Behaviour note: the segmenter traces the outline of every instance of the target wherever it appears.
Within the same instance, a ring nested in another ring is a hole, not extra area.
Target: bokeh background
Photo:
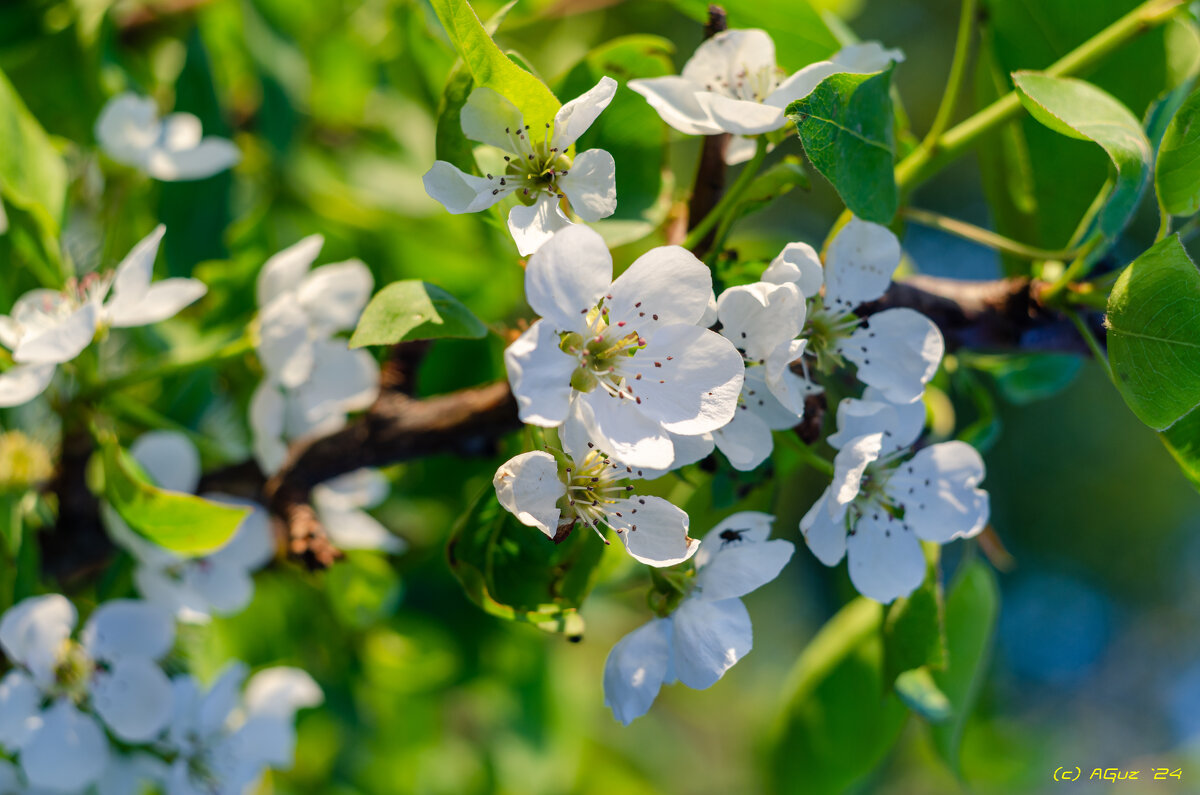
[[[253,279],[266,256],[314,231],[327,237],[322,262],[360,257],[382,284],[401,278],[431,278],[500,330],[522,314],[522,274],[510,241],[493,216],[451,217],[425,195],[419,178],[434,160],[438,102],[455,58],[429,6],[419,0],[29,0],[0,4],[0,66],[49,133],[63,138],[79,181],[67,237],[74,260],[109,266],[158,219],[169,226],[164,255],[171,274],[202,277],[212,291],[193,321],[139,333],[140,346],[164,349],[244,324],[253,312]],[[746,793],[763,791],[765,763],[789,671],[808,640],[852,593],[843,571],[825,569],[801,546],[782,577],[746,600],[755,624],[755,650],[707,692],[666,687],[650,714],[623,729],[603,705],[601,672],[608,649],[647,618],[644,573],[614,552],[583,614],[587,630],[579,643],[485,615],[463,595],[446,562],[445,543],[460,512],[489,482],[498,460],[429,459],[393,469],[395,495],[375,514],[411,543],[399,559],[358,552],[324,575],[279,565],[261,574],[251,608],[184,639],[197,671],[211,674],[229,659],[302,665],[325,687],[327,705],[302,716],[296,768],[267,784],[277,793],[445,793]],[[999,575],[1002,608],[989,674],[963,744],[963,775],[977,793],[1050,792],[1055,767],[1182,768],[1182,781],[1121,783],[1120,792],[1197,791],[1200,765],[1200,498],[1156,438],[1133,417],[1094,365],[1067,357],[1050,360],[1051,376],[1029,384],[1007,377],[1002,366],[972,368],[979,393],[969,400],[946,378],[936,412],[942,425],[971,426],[986,455],[994,527],[1016,564]],[[648,34],[647,55],[680,67],[701,39],[703,4],[652,0],[521,0],[498,36],[567,100],[598,77],[578,66],[593,49],[618,36]],[[90,129],[107,96],[128,86],[202,118],[206,131],[234,137],[245,157],[235,172],[196,183],[99,182]],[[1063,138],[1043,149],[1029,126],[1036,208],[1015,215],[997,204],[986,166],[970,156],[917,193],[914,204],[986,225],[999,224],[1030,243],[1059,246],[1105,176],[1102,152]],[[947,0],[813,0],[813,7],[841,18],[856,35],[905,50],[895,83],[918,136],[933,118],[951,57],[959,7]],[[1010,68],[1044,66],[1134,4],[1120,0],[987,1],[995,57]],[[671,137],[653,114],[630,112],[605,125],[599,144],[625,147],[617,170],[666,171],[665,200],[625,193],[610,240],[634,237],[689,188],[698,143]],[[256,375],[237,366],[170,381],[142,397],[163,413],[213,436],[233,461],[246,446],[244,409]],[[766,260],[791,239],[819,243],[841,208],[833,191],[815,174],[811,191],[793,191],[736,228],[730,243],[747,260]],[[900,742],[858,791],[901,794],[962,791],[933,751],[925,725],[910,717]],[[906,229],[907,268],[946,276],[989,279],[1011,267],[983,248],[922,228]],[[500,335],[483,341],[440,341],[422,368],[421,390],[430,394],[502,377]],[[1140,113],[1163,86],[1168,63],[1161,31],[1114,57],[1093,77]],[[798,542],[797,521],[824,484],[811,469],[756,485],[743,505],[777,512],[776,535]],[[687,504],[696,536],[732,510],[727,494],[739,484],[675,481],[659,487]],[[16,272],[0,278],[0,307],[32,285]],[[758,10],[787,20],[789,2],[758,0]],[[1152,239],[1155,219],[1148,209],[1132,236]],[[119,593],[129,574],[119,569],[103,587]],[[617,249],[626,263],[652,239]],[[501,7],[495,0],[476,1],[481,18]],[[947,575],[965,553],[953,547],[946,554]],[[13,414],[9,421],[37,428],[40,418]],[[790,139],[772,157],[802,153]],[[982,79],[968,93],[986,97]]]

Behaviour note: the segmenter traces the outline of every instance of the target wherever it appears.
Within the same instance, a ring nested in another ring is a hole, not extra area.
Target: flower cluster
[[[0,680],[0,748],[16,760],[16,766],[0,765],[0,792],[82,792],[94,785],[100,793],[135,793],[150,784],[171,793],[240,793],[271,767],[287,768],[291,763],[294,712],[322,701],[321,690],[305,672],[286,668],[267,669],[253,677],[239,701],[239,688],[246,671],[239,666],[220,678],[202,700],[198,684],[188,675],[169,677],[163,665],[174,644],[174,624],[164,608],[142,601],[120,600],[103,603],[94,611],[76,640],[72,637],[78,618],[74,606],[60,594],[50,594],[20,601],[0,618],[0,648],[15,667]]]

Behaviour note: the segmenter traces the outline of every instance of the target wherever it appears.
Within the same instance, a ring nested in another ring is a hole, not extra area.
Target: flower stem
[[[977,0],[962,0],[962,4],[954,54],[947,83],[933,122],[921,145],[931,150],[936,149],[953,116],[965,77],[969,60],[972,36],[977,10]]]
[[[946,232],[996,250],[1033,260],[1068,260],[1075,256],[1075,251],[1054,251],[1042,249],[1024,244],[978,226],[929,211],[906,206],[901,212],[904,217],[919,224]]]
[[[724,216],[735,208],[740,197],[758,172],[766,156],[768,142],[765,136],[759,136],[754,156],[743,168],[737,179],[721,199],[713,208],[695,227],[690,230],[685,240],[681,243],[682,247],[691,250],[696,249],[704,238]]]
[[[156,363],[152,363],[118,377],[100,382],[84,393],[83,397],[91,399],[105,396],[113,392],[150,381],[190,372],[194,370],[240,357],[254,349],[254,340],[248,331],[240,337],[215,350],[206,352],[189,358],[177,358],[167,357]]]

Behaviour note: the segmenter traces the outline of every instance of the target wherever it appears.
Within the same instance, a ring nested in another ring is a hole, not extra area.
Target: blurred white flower
[[[156,662],[168,654],[174,640],[174,627],[167,611],[145,602],[120,600],[103,603],[90,617],[77,642],[70,638],[78,618],[74,606],[58,593],[25,599],[8,610],[0,621],[0,647],[15,667],[0,682],[0,746],[18,757],[21,770],[31,786],[55,792],[78,792],[101,777],[109,760],[109,742],[97,716],[122,742],[141,743],[154,739],[166,725],[171,713],[171,683]]]
[[[832,482],[799,524],[810,550],[826,565],[833,566],[847,556],[850,579],[861,594],[884,604],[910,593],[924,581],[926,566],[920,540],[943,544],[980,533],[989,517],[989,494],[977,486],[985,477],[984,461],[973,447],[961,441],[938,443],[912,453],[912,446],[924,428],[925,410],[922,402],[899,404],[887,402],[879,391],[868,391],[866,400],[846,399],[838,407],[838,431],[827,439],[838,450]]]
[[[72,280],[65,292],[43,289],[31,290],[16,301],[9,315],[0,315],[0,344],[11,351],[16,366],[0,374],[0,407],[20,405],[38,396],[49,386],[57,365],[72,361],[91,343],[98,329],[105,327],[124,328],[148,325],[170,318],[205,294],[208,288],[196,279],[171,278],[152,283],[153,265],[166,228],[160,225],[137,244],[111,274],[91,274],[77,282]]]
[[[622,638],[612,649],[606,661],[604,675],[605,704],[613,710],[614,717],[626,725],[649,710],[662,685],[678,681],[696,690],[710,687],[753,647],[750,617],[740,598],[774,579],[791,558],[794,548],[790,541],[768,539],[773,516],[757,512],[739,512],[727,518],[705,536],[695,559],[695,576],[689,592],[671,615],[653,620]]]
[[[898,50],[885,50],[875,41],[843,48],[829,60],[812,63],[788,77],[776,64],[774,42],[766,32],[756,29],[741,29],[721,32],[702,43],[684,66],[681,75],[630,80],[627,86],[643,96],[668,125],[688,135],[714,135],[728,132],[735,136],[726,150],[726,163],[733,164],[748,160],[754,153],[755,145],[741,136],[757,135],[782,128],[787,122],[784,112],[788,104],[809,94],[826,78],[835,73],[869,73],[884,70],[890,63],[903,61],[905,56]]]
[[[183,557],[138,535],[106,503],[102,508],[102,515],[112,538],[131,553],[137,562],[133,579],[144,599],[164,607],[179,620],[188,623],[205,623],[214,615],[231,615],[241,611],[251,600],[254,587],[252,573],[270,561],[274,553],[274,545],[267,513],[260,505],[219,494],[207,493],[200,496],[213,501],[250,507],[251,511],[230,540],[220,549],[204,557]],[[199,485],[201,472],[199,453],[185,434],[169,431],[153,431],[136,438],[129,451],[150,478],[162,489],[189,494],[195,493]]]
[[[573,226],[559,232],[529,260],[525,280],[527,301],[541,317],[505,351],[505,362],[522,421],[547,428],[561,425],[576,402],[585,404],[590,439],[617,459],[636,467],[668,469],[676,458],[672,436],[697,436],[719,429],[734,417],[744,376],[742,357],[727,339],[696,324],[705,314],[712,291],[710,271],[688,251],[674,245],[655,248],[638,258],[614,282],[611,256],[600,235],[585,226]]]
[[[154,100],[127,92],[114,97],[107,103],[95,125],[95,136],[103,151],[114,160],[142,171],[156,179],[164,181],[181,181],[203,179],[230,168],[240,160],[240,151],[231,141],[217,137],[202,137],[202,127],[198,118],[190,113],[174,113],[160,119]]]
[[[367,513],[365,509],[376,507],[386,499],[391,487],[387,480],[377,469],[364,468],[327,481],[313,489],[312,500],[316,512],[330,539],[338,548],[375,550],[391,554],[399,554],[407,548],[407,544]]]
[[[247,673],[244,665],[234,664],[225,670],[206,692],[193,676],[185,675],[172,680],[173,709],[163,748],[174,760],[165,780],[165,795],[238,795],[257,782],[267,769],[289,769],[293,763],[295,740],[294,719],[298,710],[320,704],[323,700],[322,690],[305,671],[284,667],[268,668],[251,677],[243,694],[238,693]]]
[[[570,158],[567,151],[610,103],[617,89],[617,82],[606,75],[588,92],[562,106],[545,130],[530,130],[518,108],[491,88],[475,87],[461,111],[462,132],[468,139],[488,144],[507,153],[504,174],[477,177],[463,172],[448,162],[437,160],[423,178],[427,193],[453,214],[484,211],[513,193],[520,201],[509,213],[507,224],[522,257],[532,254],[556,231],[572,223],[559,206],[565,198],[576,215],[588,223],[611,215],[617,207],[614,158],[605,150],[591,149]]]

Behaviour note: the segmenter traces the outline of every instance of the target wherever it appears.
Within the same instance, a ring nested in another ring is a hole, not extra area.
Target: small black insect
[[[727,529],[722,531],[719,536],[722,540],[722,547],[733,542],[740,542],[744,540],[742,537],[744,533],[749,532],[750,527],[742,529]]]

